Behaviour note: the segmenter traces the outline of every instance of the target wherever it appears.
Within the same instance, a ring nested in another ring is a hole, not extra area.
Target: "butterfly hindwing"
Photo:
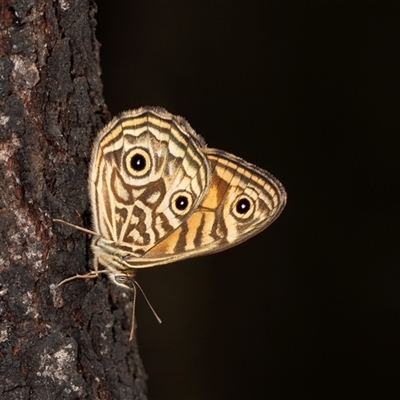
[[[236,245],[246,240],[265,229],[279,216],[286,203],[286,193],[280,182],[269,173],[231,154],[216,149],[203,149],[211,165],[211,183],[201,203],[181,225],[161,242],[147,252],[138,263],[138,267],[152,265],[174,261],[203,254],[215,253]]]

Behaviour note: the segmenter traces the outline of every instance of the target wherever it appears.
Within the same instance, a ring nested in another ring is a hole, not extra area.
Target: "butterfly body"
[[[118,285],[132,289],[134,270],[169,263],[186,258],[218,252],[241,243],[268,227],[280,214],[286,203],[286,193],[281,183],[268,172],[224,151],[207,147],[205,142],[182,117],[172,115],[162,108],[145,107],[126,112],[115,118],[100,131],[93,145],[88,184],[93,218],[93,231],[82,230],[93,234],[92,247],[94,258],[94,271],[81,277],[92,278],[103,271]],[[99,270],[99,263],[106,269]]]
[[[99,236],[93,238],[92,248],[97,261],[113,273],[127,273],[134,269],[163,264],[190,257],[217,252],[242,242],[264,229],[278,217],[286,202],[286,194],[281,184],[269,173],[229,153],[207,147],[204,141],[183,118],[171,115],[162,108],[144,108],[126,112],[111,121],[99,134],[94,144],[89,175],[89,190],[92,206],[94,230]]]

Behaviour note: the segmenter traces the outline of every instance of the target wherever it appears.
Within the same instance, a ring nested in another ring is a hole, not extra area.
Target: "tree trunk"
[[[95,4],[89,0],[0,0],[0,371],[0,399],[146,399],[145,374],[135,341],[129,342],[131,294],[114,287],[103,276],[93,281],[79,280],[69,282],[60,288],[56,286],[62,279],[91,269],[90,239],[84,233],[54,222],[55,217],[82,226],[91,226],[88,212],[87,171],[93,137],[109,117],[102,95],[99,60],[99,46],[95,36]]]

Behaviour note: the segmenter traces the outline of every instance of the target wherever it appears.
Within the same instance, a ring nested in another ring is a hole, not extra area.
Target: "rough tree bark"
[[[146,399],[145,375],[135,341],[129,342],[131,295],[113,286],[102,276],[94,281],[76,280],[57,289],[56,284],[65,278],[91,269],[89,239],[81,232],[53,222],[52,218],[60,218],[78,225],[88,226],[87,170],[93,136],[109,117],[102,95],[99,61],[99,46],[95,36],[95,4],[89,0],[0,0],[0,399]]]

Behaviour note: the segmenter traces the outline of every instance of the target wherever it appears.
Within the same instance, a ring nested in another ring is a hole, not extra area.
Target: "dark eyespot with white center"
[[[179,191],[174,194],[171,199],[171,208],[174,213],[181,216],[187,214],[191,209],[193,202],[192,196],[189,192],[183,191]]]
[[[142,177],[149,173],[151,169],[152,165],[151,158],[147,150],[140,148],[134,148],[129,151],[125,157],[125,161],[126,171],[134,177]]]
[[[231,211],[235,218],[239,220],[246,220],[250,218],[254,214],[255,208],[255,204],[253,199],[248,196],[244,195],[240,195],[233,203],[233,205]]]

